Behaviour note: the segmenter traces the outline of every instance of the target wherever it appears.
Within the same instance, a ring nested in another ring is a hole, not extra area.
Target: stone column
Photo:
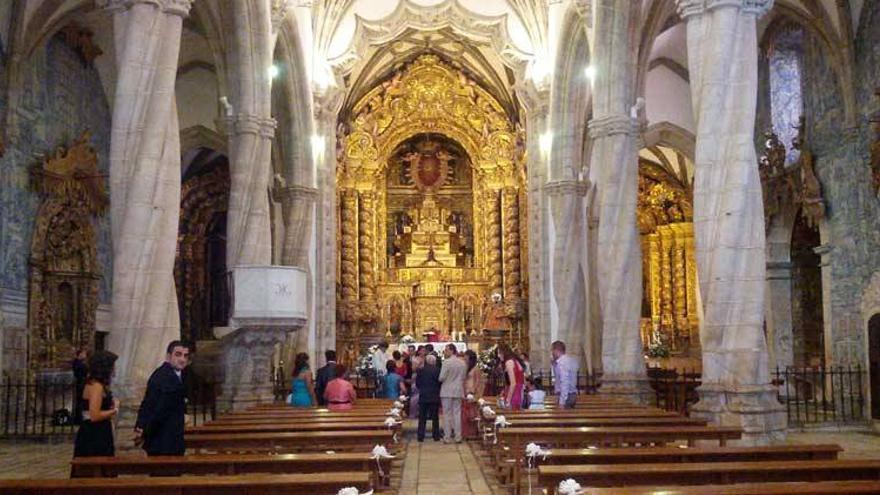
[[[792,295],[791,278],[792,263],[788,261],[781,262],[767,262],[767,282],[769,290],[767,301],[769,308],[767,312],[767,336],[770,342],[770,353],[769,365],[771,369],[776,368],[783,370],[788,366],[793,365]]]
[[[490,189],[485,192],[485,203],[487,207],[488,218],[486,223],[488,242],[488,262],[490,293],[503,293],[503,248],[501,207],[499,199],[499,191],[495,189]]]
[[[117,391],[126,406],[135,407],[148,376],[164,358],[167,343],[179,337],[179,318],[173,276],[178,229],[181,179],[178,119],[174,95],[183,18],[188,15],[192,0],[108,0],[103,3],[113,15],[117,74],[111,133],[110,169],[111,214],[114,254],[112,308],[113,331],[109,338],[109,348],[120,356],[117,366]]]
[[[766,279],[764,223],[762,193],[753,138],[757,90],[757,19],[773,5],[772,0],[731,0],[723,2],[700,0],[678,0],[678,11],[687,24],[688,55],[694,113],[697,129],[694,192],[694,225],[697,263],[702,305],[701,335],[703,368],[699,402],[691,409],[694,414],[720,424],[744,427],[744,443],[761,443],[784,436],[785,414],[776,397],[776,390],[770,383],[767,346],[763,330]]]
[[[225,49],[227,54],[226,68],[228,95],[225,123],[229,141],[230,163],[230,195],[227,216],[227,265],[230,269],[242,265],[266,265],[271,263],[271,234],[268,189],[272,172],[271,159],[271,144],[276,123],[271,117],[271,82],[269,69],[272,63],[272,37],[271,10],[269,2],[253,0],[226,1],[224,24],[230,31]]]
[[[590,135],[593,140],[591,163],[596,169],[592,174],[596,179],[599,219],[597,247],[601,257],[597,268],[602,327],[602,362],[603,374],[601,392],[627,395],[637,401],[647,400],[648,390],[640,331],[642,270],[641,249],[636,219],[638,157],[636,142],[638,123],[629,113],[634,101],[633,91],[634,63],[629,34],[633,5],[629,0],[602,0],[597,5],[596,20],[599,43],[596,48],[597,72],[594,88],[594,118],[589,122]]]
[[[590,303],[587,292],[589,271],[587,233],[588,229],[586,211],[589,182],[568,179],[549,182],[544,189],[549,199],[553,225],[554,238],[553,261],[553,295],[559,329],[557,339],[566,343],[568,354],[578,357],[585,366],[585,371],[595,368],[599,363],[594,358],[589,321]]]
[[[304,268],[308,266],[311,237],[313,211],[317,195],[316,188],[304,186],[288,186],[277,192],[277,198],[282,206],[282,213],[285,225],[285,237],[283,242],[281,261],[282,265],[302,267]]]

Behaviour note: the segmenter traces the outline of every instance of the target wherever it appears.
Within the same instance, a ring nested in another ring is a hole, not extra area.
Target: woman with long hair
[[[387,373],[395,373],[404,378],[408,377],[408,367],[401,352],[399,351],[395,351],[392,353],[392,357],[394,364],[394,369],[387,368]]]
[[[108,351],[97,351],[89,358],[87,379],[82,394],[78,399],[81,403],[83,414],[83,420],[76,435],[74,447],[74,457],[107,456],[115,455],[113,433],[112,418],[117,415],[119,406],[118,400],[114,399],[110,387],[111,380],[118,355]]]
[[[465,358],[468,370],[465,381],[465,399],[462,405],[462,432],[464,437],[469,438],[476,438],[478,435],[475,419],[478,413],[477,401],[482,395],[484,388],[484,377],[482,371],[478,365],[478,357],[475,351],[468,349],[465,353]]]
[[[506,386],[502,393],[503,400],[506,407],[513,410],[518,410],[522,408],[524,384],[525,381],[523,367],[519,359],[509,346],[505,344],[501,344],[497,350],[498,355],[503,367]]]
[[[311,407],[317,405],[317,401],[314,392],[312,372],[309,367],[309,357],[307,353],[300,353],[296,355],[293,373],[292,391],[290,403],[295,407]]]

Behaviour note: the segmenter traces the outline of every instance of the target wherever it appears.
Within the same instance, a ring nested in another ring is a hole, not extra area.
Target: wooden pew
[[[725,462],[589,465],[559,465],[539,466],[538,471],[539,485],[550,488],[557,487],[562,480],[572,478],[585,487],[655,486],[664,485],[703,485],[766,482],[806,481],[880,480],[880,460],[809,460],[802,461]]]
[[[843,449],[837,444],[821,444],[817,445],[779,445],[748,447],[716,447],[694,448],[664,447],[575,449],[554,449],[545,457],[536,457],[535,462],[540,465],[606,464],[661,463],[686,462],[750,462],[796,460],[835,460]]]
[[[880,481],[826,481],[824,482],[801,482],[759,483],[720,485],[653,487],[619,488],[598,488],[589,490],[589,495],[657,495],[661,493],[665,495],[753,495],[757,494],[766,495],[876,495],[880,494]]]
[[[288,422],[282,419],[278,419],[274,423],[264,424],[249,424],[245,423],[235,424],[225,424],[211,423],[200,426],[186,428],[186,434],[219,433],[245,433],[258,432],[256,433],[312,431],[377,430],[386,430],[390,428],[384,425],[384,418],[378,419],[367,421],[349,421],[331,422],[323,421],[301,422]]]
[[[141,456],[91,457],[74,458],[71,462],[71,478],[96,477],[113,477],[129,475],[140,475],[161,476],[170,473],[177,475],[234,475],[264,473],[318,473],[348,471],[372,472],[374,486],[387,485],[391,467],[391,458],[378,459],[382,469],[380,476],[379,465],[370,452],[352,453],[256,454],[224,454],[145,457]]]
[[[531,418],[522,416],[514,418],[508,418],[505,414],[505,418],[509,421],[513,427],[614,427],[637,426],[706,426],[707,421],[702,419],[681,417],[626,417],[604,418],[589,418],[565,416],[546,418]]]
[[[243,425],[275,424],[280,422],[294,424],[304,424],[326,422],[334,423],[351,421],[356,422],[377,421],[381,423],[389,416],[383,415],[365,416],[361,416],[349,418],[343,417],[289,417],[285,416],[279,417],[259,417],[251,418],[219,419],[203,423],[207,426],[220,425],[228,426]]]
[[[240,433],[194,434],[185,436],[185,442],[188,449],[202,449],[221,452],[260,452],[286,450],[315,452],[327,450],[340,451],[370,451],[376,445],[384,445],[390,451],[394,451],[393,431],[385,430],[336,431],[330,432],[319,431],[272,433]]]
[[[497,433],[498,441],[493,455],[497,469],[502,469],[508,456],[508,452],[513,454],[513,478],[515,494],[519,488],[521,477],[521,467],[524,457],[524,449],[527,442],[536,442],[544,447],[587,446],[618,446],[639,444],[643,446],[650,444],[665,444],[683,440],[692,447],[698,440],[718,441],[720,446],[725,446],[727,441],[741,439],[742,432],[741,428],[705,426],[646,426],[624,427],[574,427],[570,428],[538,427],[527,427],[519,428],[514,426],[499,429]]]
[[[342,488],[352,486],[363,492],[371,488],[369,472],[334,472],[316,476],[312,474],[283,474],[259,475],[175,477],[87,478],[35,480],[0,480],[0,493],[7,495],[261,495],[268,493],[275,495],[314,495],[320,493],[335,493]]]
[[[636,410],[616,409],[580,410],[521,410],[517,411],[503,410],[496,410],[496,414],[502,414],[509,419],[522,417],[533,418],[548,418],[567,417],[590,418],[594,417],[601,418],[606,418],[623,417],[627,418],[636,417],[682,417],[678,413],[670,411],[666,411],[658,409],[642,409]]]

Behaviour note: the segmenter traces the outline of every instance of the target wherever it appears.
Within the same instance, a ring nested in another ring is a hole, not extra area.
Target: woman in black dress
[[[74,457],[105,456],[113,456],[115,452],[113,436],[112,418],[118,413],[118,401],[113,399],[109,386],[117,357],[114,353],[106,351],[98,351],[89,358],[88,377],[82,396],[78,399],[82,400],[83,421],[76,435],[74,449]]]

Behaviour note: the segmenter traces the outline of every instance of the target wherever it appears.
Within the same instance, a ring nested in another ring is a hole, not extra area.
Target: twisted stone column
[[[493,293],[497,292],[502,294],[503,288],[503,249],[502,224],[499,197],[499,192],[496,190],[489,190],[485,193],[487,209],[487,217],[488,257],[490,292]]]
[[[271,234],[268,191],[271,174],[271,144],[276,123],[271,117],[271,83],[269,69],[272,63],[272,37],[271,10],[269,2],[254,0],[226,0],[227,8],[221,9],[224,25],[232,32],[228,35],[226,70],[229,91],[225,122],[229,140],[230,162],[230,196],[227,217],[227,266],[231,269],[240,265],[271,265]]]
[[[179,132],[174,93],[183,18],[188,14],[192,0],[108,0],[103,3],[113,14],[117,78],[112,121],[110,163],[111,215],[114,253],[112,306],[113,330],[109,337],[109,347],[120,356],[116,366],[118,383],[125,383],[125,400],[135,400],[155,366],[163,361],[167,342],[180,337],[179,319],[173,275],[177,240],[181,182]]]
[[[281,263],[288,266],[296,266],[304,268],[308,266],[308,257],[311,238],[313,209],[316,201],[317,193],[315,188],[303,186],[289,186],[279,191],[278,198],[282,206],[282,213],[285,223],[285,237],[283,241]]]
[[[596,20],[599,43],[596,50],[597,76],[594,91],[594,118],[588,123],[593,144],[591,162],[595,168],[599,211],[597,251],[603,257],[597,267],[602,326],[603,392],[625,394],[636,400],[647,400],[648,392],[640,331],[642,267],[641,250],[636,218],[638,159],[636,140],[638,128],[637,121],[630,117],[630,109],[635,100],[633,92],[634,63],[629,32],[634,4],[628,0],[601,0],[597,3]]]
[[[594,369],[598,364],[589,324],[590,302],[587,291],[590,247],[587,241],[587,215],[589,183],[568,179],[548,183],[545,187],[545,191],[550,200],[555,243],[552,255],[553,263],[553,298],[555,302],[558,325],[557,339],[567,343],[567,353],[584,359],[585,371]]]
[[[509,301],[519,300],[522,296],[521,271],[520,220],[519,222],[520,213],[518,191],[515,187],[507,187],[502,191],[504,250],[503,254],[504,274],[504,296]]]
[[[694,192],[694,227],[703,316],[701,324],[703,367],[699,401],[691,412],[723,424],[740,425],[745,429],[744,441],[750,443],[764,442],[784,435],[785,418],[770,382],[767,347],[763,331],[765,278],[765,233],[761,187],[753,141],[757,90],[757,19],[773,6],[772,0],[730,0],[723,2],[700,0],[678,0],[679,13],[687,23],[688,54],[693,104],[697,129]]]

